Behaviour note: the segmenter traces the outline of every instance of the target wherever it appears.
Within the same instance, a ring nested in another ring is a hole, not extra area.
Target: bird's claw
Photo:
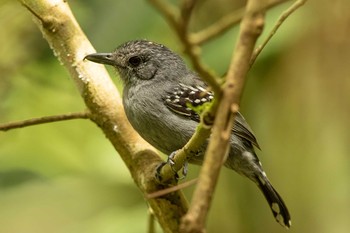
[[[167,164],[167,162],[161,162],[156,168],[155,176],[156,180],[158,180],[160,182],[162,181],[161,170],[163,167],[163,166]]]
[[[173,160],[176,154],[176,152],[172,152],[168,157],[166,162],[163,162],[159,164],[156,168],[156,179],[160,181],[162,180],[161,174],[161,170],[164,165],[169,164],[170,167],[174,173],[175,177],[176,180],[180,180],[184,179],[187,175],[188,169],[188,164],[187,160],[184,164],[182,168],[182,177],[179,176],[177,172],[174,168],[175,163],[174,160]]]

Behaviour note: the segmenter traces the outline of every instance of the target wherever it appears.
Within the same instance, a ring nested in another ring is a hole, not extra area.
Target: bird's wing
[[[214,97],[213,92],[209,91],[204,88],[200,86],[192,86],[183,84],[179,84],[176,88],[168,92],[164,99],[164,103],[170,110],[179,115],[193,120],[199,122],[201,117],[198,115],[198,111],[195,111],[195,108],[200,106],[211,101]],[[238,136],[249,141],[255,146],[260,149],[259,145],[252,131],[242,115],[238,112],[235,118],[235,121],[233,129],[233,133]]]
[[[182,116],[190,118],[195,121],[199,122],[200,118],[196,110],[195,112],[196,107],[199,107],[206,103],[210,102],[213,98],[213,93],[207,90],[200,86],[191,86],[180,83],[177,87],[172,90],[168,92],[164,99],[165,105],[172,111]]]
[[[235,119],[233,130],[234,134],[249,141],[255,146],[259,149],[260,149],[260,147],[255,136],[252,131],[250,127],[246,121],[243,116],[240,112],[237,112]]]

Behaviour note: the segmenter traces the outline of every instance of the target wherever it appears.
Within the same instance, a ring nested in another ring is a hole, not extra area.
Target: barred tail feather
[[[260,177],[256,180],[258,181],[258,185],[260,189],[264,195],[268,203],[277,222],[288,229],[291,227],[291,218],[288,210],[283,200],[276,190],[273,187],[265,175],[263,173],[263,177]]]

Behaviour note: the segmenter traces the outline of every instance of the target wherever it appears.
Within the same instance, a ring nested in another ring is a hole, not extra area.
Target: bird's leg
[[[168,156],[167,161],[167,163],[171,166],[172,170],[176,173],[176,172],[173,167],[175,164],[174,159],[173,161],[174,157],[175,159],[176,151],[174,151]]]
[[[161,173],[160,175],[161,170],[164,165],[169,164],[169,165],[174,173],[175,174],[175,178],[178,180],[184,179],[187,175],[188,169],[188,163],[186,160],[182,168],[182,175],[184,176],[180,177],[177,173],[177,172],[174,168],[175,163],[173,159],[174,159],[176,155],[176,151],[173,151],[168,157],[166,162],[163,162],[158,165],[156,169],[156,178],[159,180],[161,180]]]
[[[188,170],[188,163],[186,160],[182,168],[182,175],[184,176],[180,177],[178,176],[177,172],[174,168],[175,163],[174,160],[173,160],[176,154],[176,151],[172,152],[168,157],[167,162],[170,166],[175,174],[176,174],[176,178],[177,180],[181,180],[185,178],[186,178]]]

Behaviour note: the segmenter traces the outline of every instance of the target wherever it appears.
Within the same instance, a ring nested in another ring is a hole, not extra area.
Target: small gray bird
[[[207,86],[196,73],[190,70],[179,56],[163,45],[145,40],[128,41],[121,45],[113,53],[96,53],[88,55],[84,58],[94,62],[114,66],[119,73],[124,85],[123,94],[123,103],[127,117],[134,129],[148,142],[156,148],[168,155],[184,146],[192,136],[200,119],[198,113],[192,109],[204,103],[210,102],[213,98],[213,93],[207,90]],[[254,150],[253,146],[259,147],[255,137],[242,115],[239,112],[236,116],[231,138],[229,155],[224,165],[256,183],[268,202],[275,218],[281,225],[287,228],[291,227],[291,219],[287,208],[280,196],[270,183]],[[202,164],[206,143],[201,151],[191,158],[190,163]]]

